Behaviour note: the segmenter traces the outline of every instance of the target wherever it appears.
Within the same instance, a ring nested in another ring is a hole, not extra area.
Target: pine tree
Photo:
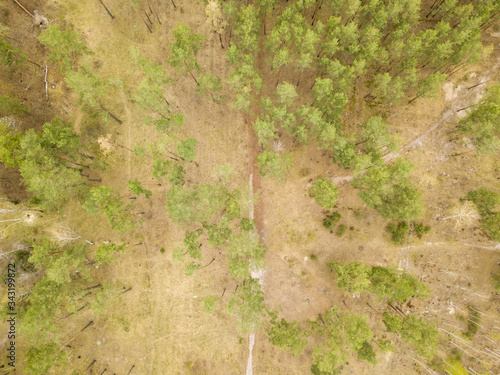
[[[459,122],[458,129],[459,132],[468,136],[472,141],[479,152],[484,154],[493,153],[500,150],[500,85],[494,85],[489,88],[482,102],[466,117]]]
[[[150,199],[152,192],[142,187],[140,182],[137,180],[129,180],[128,183],[129,189],[137,195],[144,194],[147,199]]]
[[[106,215],[110,223],[112,229],[114,229],[123,232],[136,228],[136,224],[130,211],[131,207],[129,205],[125,205],[119,196],[115,195],[112,188],[104,186],[101,186],[90,189],[89,195],[82,206],[89,213],[96,215],[102,213]]]
[[[28,347],[26,354],[26,367],[23,368],[28,374],[35,375],[40,375],[47,374],[50,368],[62,365],[67,359],[67,354],[59,349],[57,343],[49,343],[51,344],[32,346]]]
[[[22,136],[21,133],[15,132],[11,130],[7,124],[0,122],[0,161],[7,166],[14,167],[18,166],[20,161],[16,155],[19,153],[20,147],[19,143]]]
[[[97,263],[100,264],[104,263],[111,264],[114,260],[114,254],[123,252],[125,248],[125,244],[119,246],[115,244],[102,242],[97,248],[95,252],[96,258]]]
[[[407,176],[411,169],[411,164],[398,157],[394,163],[390,164],[384,164],[380,159],[373,164],[368,167],[363,174],[361,172],[366,166],[356,168],[358,172],[353,182],[354,186],[359,189],[359,195],[367,205],[378,211],[382,217],[403,220],[419,217],[423,210],[421,199],[421,193],[411,183]]]
[[[276,153],[265,150],[257,157],[257,164],[259,168],[259,173],[264,176],[274,177],[281,179],[285,178],[291,167],[291,158],[288,154],[283,156]]]
[[[177,147],[179,156],[181,157],[188,162],[192,160],[196,157],[196,152],[197,140],[194,138],[187,138],[178,144]]]
[[[16,115],[28,113],[28,109],[17,100],[17,99],[6,96],[0,95],[0,114],[7,115]]]
[[[236,294],[232,296],[228,304],[228,310],[238,316],[238,329],[244,333],[255,332],[261,323],[262,319],[262,313],[264,308],[263,303],[264,298],[262,290],[258,280],[251,278],[246,280],[245,284],[240,286]]]
[[[314,182],[313,187],[309,189],[309,195],[314,198],[317,204],[321,207],[329,209],[333,209],[335,205],[338,195],[338,189],[331,180],[327,180],[320,178]]]
[[[58,24],[51,24],[47,28],[38,38],[41,43],[49,47],[50,51],[49,59],[52,61],[58,61],[61,65],[61,71],[64,73],[77,67],[79,57],[87,55],[92,53],[80,39],[80,36],[75,31],[69,30],[62,30]]]
[[[278,320],[278,316],[276,312],[269,311],[271,327],[266,330],[269,337],[269,341],[274,345],[289,350],[294,357],[302,353],[307,345],[307,334],[299,325],[297,321],[289,322],[284,319]]]
[[[192,71],[199,71],[199,66],[196,57],[197,53],[201,49],[203,41],[203,36],[192,33],[190,27],[179,23],[173,33],[175,41],[172,45],[171,57],[168,61],[172,67],[176,68],[177,72],[189,73],[198,86],[199,84]]]
[[[67,71],[65,77],[66,84],[80,96],[80,102],[86,110],[102,111],[120,124],[123,122],[118,118],[102,104],[102,101],[105,96],[106,90],[109,86],[103,82],[100,78],[93,74],[87,69],[75,70]]]
[[[328,266],[334,269],[336,273],[336,280],[340,289],[349,291],[353,293],[359,293],[367,291],[370,289],[371,283],[369,277],[370,267],[364,264],[355,262],[346,264],[334,263],[329,263]]]
[[[400,333],[403,340],[410,342],[419,354],[429,359],[432,359],[436,351],[438,342],[438,332],[434,324],[422,318],[418,318],[413,314],[403,317],[385,312],[383,315],[384,316],[383,321],[388,332]]]
[[[85,166],[79,163],[82,157],[79,152],[82,148],[79,137],[69,125],[56,116],[50,123],[45,123],[43,133],[38,133],[31,129],[26,132],[19,140],[19,149],[13,151],[16,165],[19,165],[23,181],[45,207],[52,209],[61,205],[67,197],[81,193],[85,190],[85,181],[81,175],[80,168]]]

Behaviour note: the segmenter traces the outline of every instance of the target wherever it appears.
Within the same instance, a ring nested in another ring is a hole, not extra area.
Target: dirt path
[[[258,140],[252,125],[254,120],[249,114],[245,114],[244,117],[245,124],[247,125],[248,137],[248,162],[249,184],[250,195],[253,200],[256,192],[262,192],[261,185],[261,175],[259,174],[259,170],[256,164],[256,160],[259,150]],[[255,219],[255,230],[260,242],[264,244],[265,242],[264,213],[262,194],[250,213],[250,219]],[[247,364],[246,375],[253,375],[253,349],[255,341],[255,333],[251,333],[249,337],[249,352]],[[252,271],[252,278],[258,279],[262,286],[263,283],[263,270],[259,270]],[[257,109],[253,108],[254,113]]]
[[[262,178],[259,172],[259,169],[256,164],[256,159],[259,153],[259,149],[258,140],[252,125],[254,120],[249,115],[245,115],[245,124],[247,125],[248,133],[248,168],[250,187],[252,196],[257,192],[262,192],[261,183]],[[263,200],[259,199],[257,203],[253,208],[253,218],[255,221],[255,228],[261,243],[265,243],[264,215]]]

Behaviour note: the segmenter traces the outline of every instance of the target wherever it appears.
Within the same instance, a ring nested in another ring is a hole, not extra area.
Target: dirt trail
[[[259,174],[259,170],[256,164],[256,160],[259,150],[258,140],[252,125],[254,120],[249,114],[245,114],[244,117],[245,124],[247,125],[248,137],[248,162],[249,184],[251,198],[254,198],[256,192],[261,192],[261,175]],[[250,218],[255,220],[255,230],[260,242],[264,244],[265,240],[264,217],[263,200],[259,199],[250,212]],[[253,375],[253,349],[255,341],[255,333],[251,333],[249,337],[249,352],[247,364],[246,375]],[[263,271],[259,269],[252,272],[252,278],[258,279],[262,286],[263,283]],[[256,108],[252,108],[253,112],[257,110]]]
[[[248,169],[251,193],[253,195],[257,192],[261,192],[261,182],[262,178],[259,172],[259,169],[256,164],[256,159],[259,153],[259,149],[258,140],[252,125],[254,120],[249,115],[245,115],[245,121],[248,131]],[[257,203],[253,208],[253,218],[255,221],[255,229],[261,243],[265,243],[264,215],[263,200],[259,199]]]

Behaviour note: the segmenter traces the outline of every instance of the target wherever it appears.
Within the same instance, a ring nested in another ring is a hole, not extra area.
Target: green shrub
[[[469,339],[472,339],[479,329],[480,316],[479,313],[470,306],[468,306],[469,317],[467,321],[468,322],[467,331],[463,332],[463,335]]]
[[[500,205],[500,194],[481,187],[477,190],[471,191],[466,195],[465,199],[472,201],[478,210],[481,216],[480,222],[483,229],[487,231],[489,236],[494,240],[500,240],[500,211],[497,211]]]
[[[500,205],[500,194],[489,190],[483,187],[481,187],[475,191],[471,191],[466,195],[465,199],[472,201],[476,206],[479,212],[482,217],[491,215],[496,205]]]
[[[327,215],[323,221],[323,226],[328,229],[333,229],[338,221],[340,220],[341,216],[339,213],[335,212],[330,215]]]
[[[377,340],[376,340],[378,345],[382,351],[387,352],[392,351],[390,352],[394,352],[394,347],[391,340],[379,339]]]
[[[431,228],[430,226],[427,226],[422,223],[413,222],[413,228],[418,237],[420,238],[425,234],[429,232],[430,232]]]
[[[483,227],[488,233],[490,237],[494,240],[500,241],[500,212],[497,212],[492,214],[488,217],[480,221]]]
[[[494,289],[499,292],[500,292],[500,275],[491,274],[492,281],[494,282]]]
[[[372,345],[366,341],[365,341],[357,352],[359,359],[366,361],[371,364],[375,365],[377,363],[376,358],[376,354],[374,350]]]
[[[347,230],[347,226],[343,224],[340,224],[335,234],[338,237],[344,236],[343,235],[346,231]]]
[[[409,229],[408,223],[404,221],[402,221],[397,224],[393,223],[389,224],[386,228],[391,234],[392,236],[391,238],[394,243],[399,244],[403,244],[404,242],[405,237],[408,233]]]
[[[313,187],[308,190],[309,195],[315,199],[316,204],[323,208],[332,209],[335,205],[338,195],[338,188],[334,184],[332,180],[327,180],[320,178],[314,182]]]
[[[359,293],[370,290],[371,283],[369,279],[370,270],[371,268],[367,265],[357,262],[341,264],[341,263],[328,262],[327,267],[335,269],[337,283],[340,289],[349,291],[353,293]]]

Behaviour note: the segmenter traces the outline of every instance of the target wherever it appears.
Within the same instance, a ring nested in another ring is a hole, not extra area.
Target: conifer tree
[[[459,122],[458,128],[459,132],[470,137],[476,148],[482,154],[492,153],[500,150],[500,85],[493,85],[488,90],[488,92],[482,102],[466,117]]]
[[[192,33],[190,27],[186,25],[178,24],[176,29],[172,32],[175,39],[175,41],[172,46],[172,52],[171,57],[169,60],[170,65],[175,68],[178,72],[189,73],[198,86],[199,84],[192,71],[199,71],[199,65],[196,58],[198,51],[201,49],[203,41],[203,36]]]
[[[91,189],[85,203],[81,206],[89,213],[96,215],[102,213],[106,215],[110,223],[112,229],[114,229],[123,232],[134,229],[136,225],[131,212],[131,205],[125,205],[119,196],[115,195],[112,188],[104,186],[100,186]]]
[[[69,29],[64,30],[57,24],[50,24],[47,28],[38,38],[41,43],[49,47],[51,52],[48,58],[52,61],[58,61],[61,65],[61,71],[64,73],[77,67],[79,57],[87,55],[92,53],[80,39],[80,36],[76,32]]]
[[[416,218],[421,215],[423,208],[421,200],[421,193],[411,183],[407,176],[411,169],[411,164],[398,157],[394,163],[388,164],[384,164],[380,159],[366,169],[364,173],[358,173],[353,182],[354,186],[359,189],[359,195],[367,205],[375,209],[385,218],[390,218],[398,220],[405,220],[411,218]],[[365,169],[358,166],[357,170]]]
[[[236,314],[238,318],[238,329],[244,333],[254,332],[258,328],[261,323],[263,308],[264,310],[263,301],[264,299],[262,290],[258,280],[251,278],[246,280],[245,284],[239,287],[236,294],[231,297],[228,306],[228,310],[232,313]]]
[[[327,180],[320,178],[314,182],[313,187],[309,189],[309,195],[314,198],[317,204],[321,207],[329,209],[333,209],[335,205],[338,195],[338,189],[331,180]]]

